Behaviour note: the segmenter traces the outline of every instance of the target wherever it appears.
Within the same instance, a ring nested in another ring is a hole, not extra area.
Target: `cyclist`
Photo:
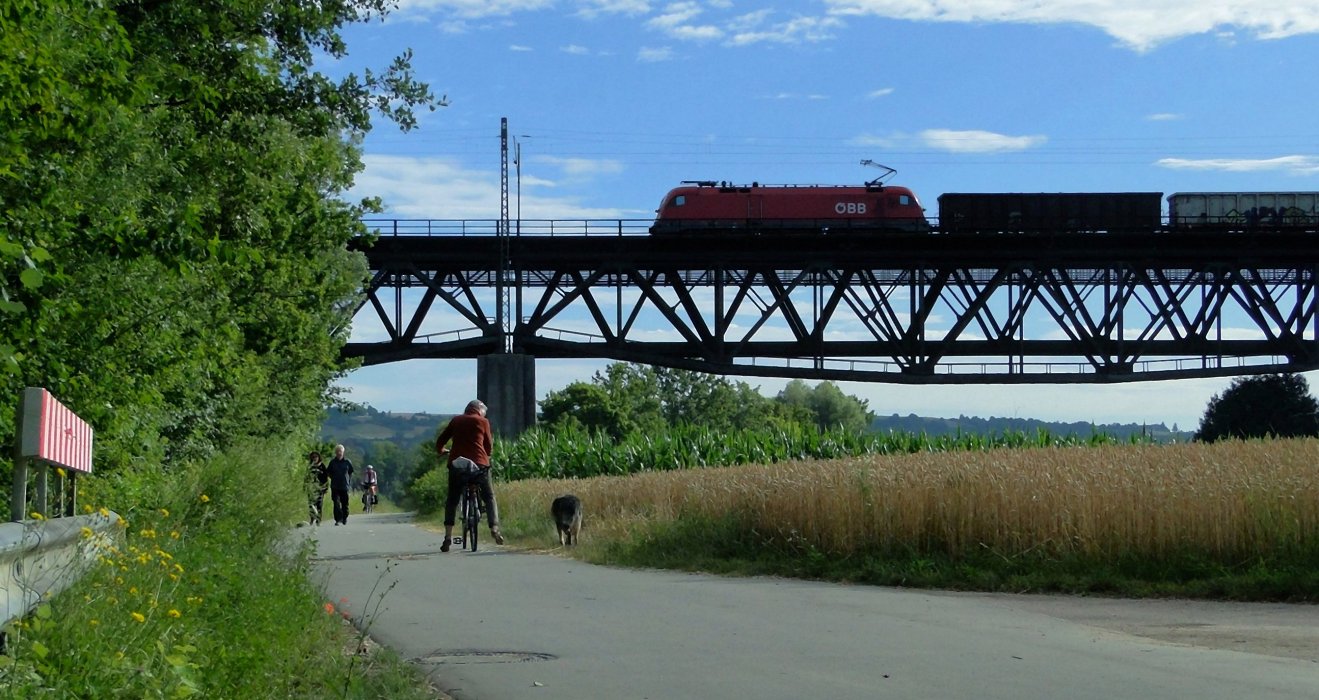
[[[367,464],[362,484],[363,488],[363,498],[364,510],[369,511],[378,501],[378,475],[373,465]]]
[[[504,544],[504,539],[500,532],[496,504],[489,477],[493,443],[491,427],[486,417],[487,406],[479,400],[474,399],[468,403],[463,414],[452,418],[438,436],[436,442],[437,454],[448,459],[448,494],[445,506],[445,535],[440,551],[447,552],[450,548],[457,506],[464,488],[470,479],[478,484],[488,517],[491,534],[497,544]],[[475,473],[469,474],[455,468],[454,461],[459,458],[465,458],[475,463],[480,469]],[[452,440],[452,451],[446,446]]]

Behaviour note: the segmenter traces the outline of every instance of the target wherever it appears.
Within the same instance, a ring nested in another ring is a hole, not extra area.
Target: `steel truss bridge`
[[[356,335],[379,340],[349,343],[343,353],[368,365],[417,358],[470,358],[509,352],[543,358],[602,358],[724,374],[919,384],[1099,383],[1303,371],[1319,368],[1319,317],[1316,313],[1319,234],[1290,231],[963,235],[916,233],[649,236],[649,221],[462,221],[374,220],[375,241],[359,243],[369,261],[372,278],[354,322]]]

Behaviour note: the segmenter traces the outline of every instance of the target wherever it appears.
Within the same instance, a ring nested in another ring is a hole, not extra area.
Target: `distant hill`
[[[906,416],[893,415],[876,417],[872,424],[872,430],[884,433],[892,432],[918,434],[923,433],[931,437],[947,435],[998,435],[1006,432],[1032,434],[1042,430],[1056,437],[1074,437],[1087,438],[1095,434],[1108,435],[1125,441],[1134,436],[1145,436],[1157,442],[1190,442],[1194,432],[1172,430],[1162,423],[1150,425],[1138,424],[1096,424],[1085,422],[1050,422],[1033,419],[1015,418],[985,418],[961,416],[957,418],[927,418],[910,414]]]
[[[437,431],[452,416],[421,413],[400,413],[382,412],[368,406],[365,410],[347,411],[331,409],[322,425],[320,435],[322,440],[345,445],[350,453],[361,454],[371,442],[390,442],[406,453],[411,453],[418,444],[432,441]]]

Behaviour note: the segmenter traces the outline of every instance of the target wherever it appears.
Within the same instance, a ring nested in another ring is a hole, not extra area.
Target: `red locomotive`
[[[930,230],[923,208],[913,193],[905,187],[880,185],[876,181],[862,186],[783,185],[736,185],[711,181],[689,181],[667,193],[660,205],[651,233],[674,233],[715,231],[753,233],[800,233],[811,234],[886,231],[926,232]]]

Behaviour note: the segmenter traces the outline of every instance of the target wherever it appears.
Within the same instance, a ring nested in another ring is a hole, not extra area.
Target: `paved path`
[[[352,515],[348,526],[299,530],[318,540],[318,560],[331,600],[346,598],[353,615],[369,617],[371,637],[427,668],[437,685],[459,700],[582,699],[861,698],[1094,699],[1292,700],[1319,696],[1319,607],[944,593],[763,578],[732,578],[592,566],[563,557],[482,545],[482,551],[439,553],[440,534],[412,524],[408,515]]]

